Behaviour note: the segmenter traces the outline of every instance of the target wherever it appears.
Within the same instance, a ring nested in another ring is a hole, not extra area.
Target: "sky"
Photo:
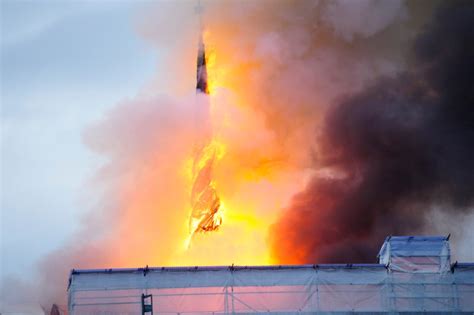
[[[120,100],[134,97],[156,71],[156,63],[159,53],[138,37],[134,28],[135,18],[141,3],[128,1],[19,1],[1,0],[1,151],[1,214],[0,218],[1,256],[0,276],[15,275],[33,271],[35,262],[50,251],[62,245],[72,234],[78,226],[83,215],[94,201],[85,188],[102,161],[100,157],[87,149],[83,142],[84,129],[102,116]]]

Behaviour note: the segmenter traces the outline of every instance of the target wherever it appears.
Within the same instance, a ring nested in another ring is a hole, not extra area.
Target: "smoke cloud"
[[[473,184],[474,138],[474,82],[472,75],[474,68],[474,6],[468,2],[442,5],[436,12],[433,20],[418,37],[413,48],[414,58],[411,69],[391,78],[382,78],[360,92],[342,99],[338,104],[327,111],[318,141],[317,167],[329,169],[329,176],[315,176],[301,192],[294,196],[290,205],[271,230],[271,239],[274,253],[280,262],[338,262],[374,262],[376,252],[385,236],[426,232],[426,218],[433,206],[452,215],[471,212],[474,206]]]
[[[84,227],[63,246],[39,263],[38,291],[45,305],[66,301],[67,276],[72,268],[103,268],[178,265],[212,265],[373,261],[379,245],[387,234],[418,233],[427,229],[426,217],[433,206],[458,213],[467,212],[472,206],[474,176],[471,171],[474,158],[472,91],[473,16],[472,5],[441,7],[433,18],[432,11],[437,2],[367,1],[213,1],[204,3],[204,40],[209,51],[208,76],[213,83],[210,113],[202,113],[202,99],[194,95],[196,58],[199,29],[192,2],[155,2],[146,7],[137,22],[137,32],[161,51],[156,78],[135,98],[122,102],[84,133],[84,141],[89,148],[104,157],[104,164],[89,185],[98,200],[84,220]],[[224,206],[223,223],[217,232],[198,236],[187,250],[183,244],[189,233],[189,164],[195,140],[203,130],[195,129],[196,121],[208,114],[222,155],[214,166],[215,187]]]

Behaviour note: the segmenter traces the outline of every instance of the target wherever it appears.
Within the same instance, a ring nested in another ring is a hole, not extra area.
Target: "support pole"
[[[141,298],[142,314],[143,315],[150,314],[148,315],[153,315],[153,297],[150,293],[149,295],[142,294]]]

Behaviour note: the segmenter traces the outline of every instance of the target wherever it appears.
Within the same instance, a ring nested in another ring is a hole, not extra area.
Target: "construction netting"
[[[423,273],[426,272],[443,272],[451,268],[450,254],[449,237],[439,236],[391,236],[387,237],[378,255],[379,259],[379,263],[390,266],[390,269],[400,271]]]
[[[89,270],[74,270],[71,274],[69,290],[69,313],[74,314],[152,314],[157,314],[256,313],[285,314],[324,312],[352,313],[357,312],[446,312],[452,313],[474,312],[474,264],[454,264],[445,269],[434,272],[430,268],[424,272],[393,269],[389,264],[349,265],[312,265],[290,266],[233,267],[189,267]]]

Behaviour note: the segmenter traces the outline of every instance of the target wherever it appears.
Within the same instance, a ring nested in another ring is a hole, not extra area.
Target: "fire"
[[[219,98],[215,97],[218,92],[218,88],[223,88],[222,83],[219,79],[225,77],[225,73],[224,68],[217,66],[216,59],[216,53],[214,49],[210,49],[204,45],[210,38],[210,32],[206,30],[200,37],[197,62],[197,93],[205,95],[204,101],[204,105],[209,112],[211,120],[211,126],[205,126],[201,123],[201,127],[207,128],[210,127],[210,131],[204,139],[200,139],[196,145],[193,156],[188,160],[187,164],[190,169],[187,173],[191,182],[190,200],[191,206],[189,222],[189,228],[190,234],[185,243],[188,248],[193,238],[196,233],[204,233],[217,231],[223,222],[223,216],[224,206],[216,186],[216,181],[214,177],[214,169],[223,157],[225,153],[225,144],[217,140],[219,136],[214,129],[215,125],[223,125],[221,124],[212,122],[212,118],[215,117],[213,110],[219,106]],[[246,172],[247,179],[258,177],[262,174],[268,174],[268,169],[266,161],[258,162],[261,168],[260,170],[255,169],[251,172]],[[233,214],[229,217],[244,223],[247,218],[254,228],[256,228],[256,219],[248,215]]]
[[[209,128],[210,133],[197,140],[192,160],[192,186],[190,194],[191,212],[189,220],[189,226],[190,236],[187,242],[188,246],[195,233],[200,232],[209,232],[216,231],[222,223],[221,206],[221,201],[216,189],[213,174],[214,165],[222,154],[218,151],[219,147],[214,139],[212,128]],[[196,91],[196,97],[205,96],[203,105],[205,114],[210,110],[209,97],[209,80],[207,68],[208,60],[208,56],[204,42],[203,37],[201,37],[199,43],[197,62]],[[196,126],[207,129],[208,120],[202,117],[202,122]]]
[[[219,68],[216,63],[216,50],[212,47],[208,47],[206,55],[207,76],[208,86],[208,93],[211,95],[215,95],[218,88],[223,86],[219,80],[225,76],[225,68]],[[203,35],[203,40],[206,42],[211,39],[210,32],[206,30]]]
[[[202,95],[209,110],[209,132],[206,139],[201,141],[201,145],[184,161],[184,172],[189,193],[191,197],[189,228],[190,234],[184,239],[184,250],[172,258],[172,263],[176,265],[203,264],[253,264],[261,265],[273,263],[267,243],[267,234],[269,226],[275,221],[279,209],[283,207],[295,189],[299,189],[293,176],[284,172],[287,157],[273,143],[274,137],[266,128],[263,116],[241,102],[246,91],[228,76],[233,73],[247,70],[245,69],[233,69],[224,64],[220,64],[221,57],[218,46],[214,46],[212,34],[207,31],[202,35],[206,44],[211,43],[210,49],[206,46],[205,57],[207,94]]]
[[[291,160],[298,152],[289,152],[280,142],[281,138],[269,125],[266,114],[260,111],[253,91],[248,88],[248,75],[253,64],[234,62],[228,53],[232,50],[226,35],[208,32],[204,36],[209,47],[206,62],[209,94],[202,93],[177,97],[163,97],[125,102],[119,106],[96,127],[88,136],[96,150],[108,158],[101,177],[108,189],[105,193],[108,210],[114,220],[107,220],[107,233],[97,248],[108,248],[99,262],[98,254],[92,255],[95,263],[87,266],[94,267],[126,267],[151,265],[160,266],[231,265],[264,265],[273,263],[267,238],[269,229],[295,192],[300,191],[305,182],[300,167],[292,167],[296,163]],[[174,75],[185,78],[193,78],[196,56],[195,43],[190,43],[188,48],[179,51],[182,55],[172,56],[186,65]],[[81,252],[78,257],[86,257]]]
[[[209,144],[197,149],[192,160],[192,176],[191,203],[192,209],[190,217],[189,226],[191,237],[197,232],[208,232],[217,230],[222,223],[222,204],[215,187],[215,182],[212,176],[214,165],[223,155],[222,145],[213,140]]]

